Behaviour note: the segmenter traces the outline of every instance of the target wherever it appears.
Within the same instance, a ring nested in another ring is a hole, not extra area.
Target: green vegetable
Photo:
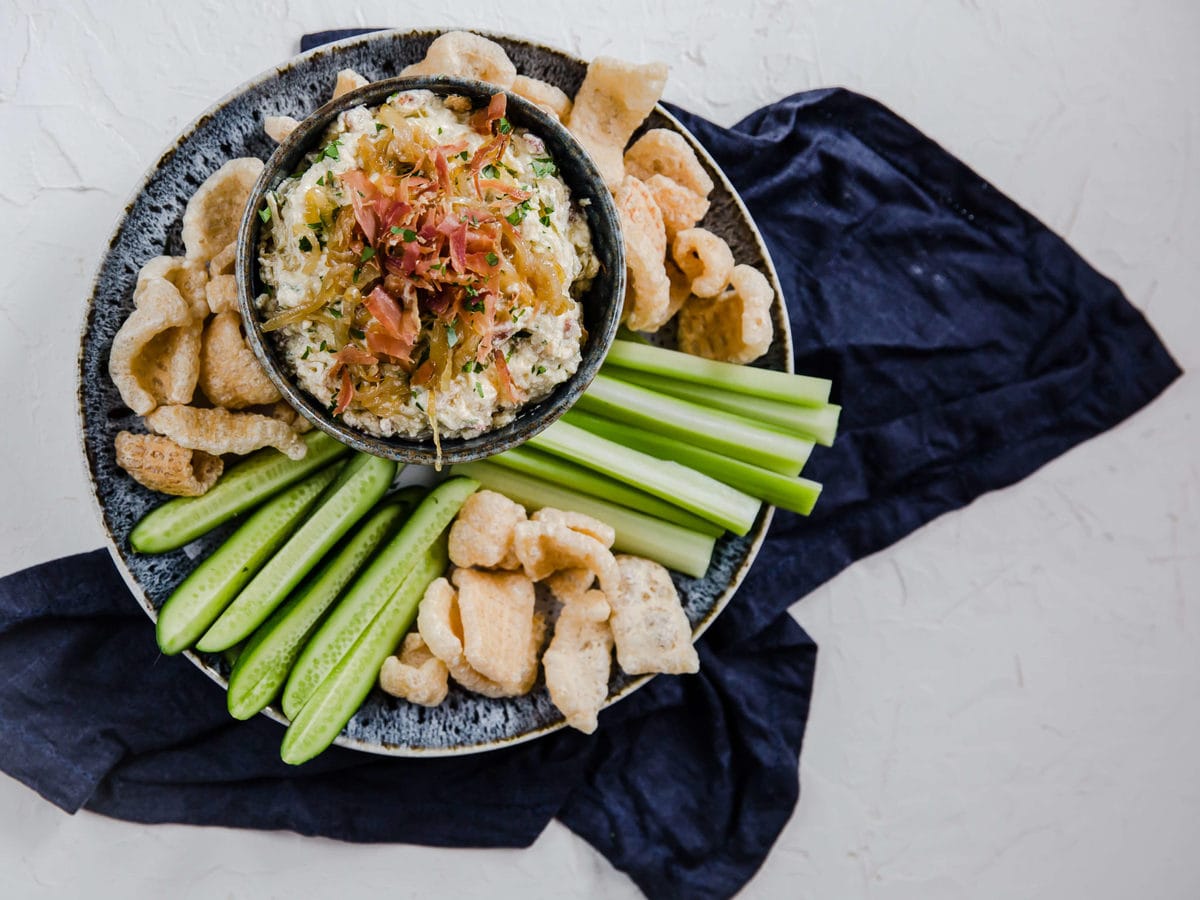
[[[715,410],[640,387],[600,373],[575,405],[580,409],[668,436],[770,469],[789,476],[798,474],[811,449],[811,442],[720,410]]]
[[[342,591],[424,493],[420,488],[407,488],[377,509],[362,526],[344,540],[341,546],[322,567],[281,607],[256,631],[239,656],[230,676],[227,700],[229,711],[235,718],[246,719],[265,708],[278,694],[303,646]]]
[[[479,485],[469,478],[453,478],[439,485],[428,494],[399,532],[377,555],[367,568],[348,589],[344,597],[313,636],[298,659],[285,687],[282,702],[284,713],[293,720],[314,692],[359,638],[415,563],[449,524],[468,497]]]
[[[822,489],[821,484],[806,478],[787,476],[629,425],[612,421],[573,409],[562,419],[583,429],[651,455],[673,460],[719,479],[730,485],[779,507],[806,515],[810,514]]]
[[[822,406],[828,403],[831,387],[829,380],[710,360],[687,353],[655,347],[645,342],[619,339],[614,341],[606,357],[606,363],[624,369],[669,377],[675,380],[713,387],[723,391],[760,397],[794,405]]]
[[[140,520],[130,535],[130,544],[141,553],[161,553],[180,547],[286,487],[311,474],[331,461],[348,452],[349,448],[323,432],[314,430],[303,436],[308,448],[304,458],[294,461],[276,449],[268,448],[257,452],[225,474],[213,488],[200,497],[174,499],[153,510]]]
[[[758,515],[760,504],[756,498],[732,488],[720,481],[675,462],[646,454],[559,420],[528,441],[536,447],[603,473],[682,507],[739,535],[747,534]]]
[[[297,765],[315,757],[330,745],[360,707],[377,681],[382,664],[395,650],[416,617],[419,604],[428,585],[443,573],[448,563],[444,532],[438,535],[407,574],[400,586],[385,601],[382,607],[343,657],[316,689],[287,729],[281,747],[281,758],[288,764]]]
[[[254,575],[300,523],[322,493],[335,478],[341,465],[335,464],[300,482],[255,512],[209,557],[199,564],[171,595],[160,610],[156,630],[158,643],[163,653],[173,655],[183,651],[205,632],[238,592]]]
[[[597,497],[714,537],[720,536],[724,529],[667,501],[591,470],[526,446],[521,446],[490,457],[490,462],[590,496]]]
[[[465,475],[475,479],[485,488],[501,493],[531,510],[548,507],[584,513],[611,525],[616,533],[615,550],[646,557],[687,575],[702,577],[707,570],[716,538],[596,498],[548,483],[522,473],[487,462],[472,462],[454,465],[451,470],[454,475]]]
[[[836,405],[802,406],[754,396],[726,393],[704,385],[679,381],[666,377],[628,370],[612,369],[607,373],[622,380],[654,391],[715,409],[722,410],[812,440],[825,446],[831,446],[836,434],[841,407]]]
[[[243,589],[199,641],[196,648],[205,652],[218,652],[233,646],[248,637],[285,599],[291,591],[317,563],[383,496],[391,486],[397,471],[396,462],[358,452],[345,466],[311,515]]]

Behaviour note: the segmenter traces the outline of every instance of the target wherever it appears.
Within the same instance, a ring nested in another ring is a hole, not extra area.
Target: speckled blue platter
[[[234,527],[232,523],[179,550],[154,557],[133,553],[127,537],[139,518],[164,498],[141,487],[116,466],[112,441],[120,430],[143,431],[141,421],[124,406],[106,371],[113,337],[132,308],[132,294],[139,268],[153,256],[182,253],[181,222],[185,204],[204,179],[230,158],[252,155],[267,160],[276,145],[261,131],[265,115],[290,115],[301,120],[329,99],[338,69],[350,67],[372,80],[389,77],[421,58],[439,30],[378,32],[313,50],[271,70],[233,91],[190,125],[148,172],[119,221],[98,269],[82,328],[78,396],[82,445],[98,507],[115,562],[150,618],[202,557],[212,552]],[[444,704],[428,710],[374,691],[336,742],[343,746],[368,752],[406,756],[462,754],[494,749],[540,736],[564,726],[542,683],[524,697],[494,701],[453,688]],[[757,266],[775,286],[775,341],[758,366],[791,370],[790,333],[778,281],[761,237],[731,185],[691,135],[661,107],[644,126],[677,129],[691,142],[716,183],[703,225],[726,239],[738,261]],[[757,553],[773,513],[765,506],[751,533],[742,539],[727,535],[719,541],[708,574],[699,580],[675,574],[675,580],[696,636],[701,634],[730,600]],[[565,53],[508,36],[483,33],[503,46],[521,73],[554,83],[573,97],[585,74],[586,63]],[[222,687],[230,668],[224,657],[188,652],[187,657]],[[627,677],[614,666],[609,702],[616,702],[649,679]],[[264,713],[281,722],[287,721],[277,708]]]

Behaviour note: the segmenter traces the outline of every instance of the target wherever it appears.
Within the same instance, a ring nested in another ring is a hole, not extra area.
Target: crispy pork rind
[[[336,99],[354,90],[369,84],[367,79],[352,69],[347,68],[338,71],[331,99]]]
[[[236,277],[231,274],[214,275],[205,288],[206,306],[213,314],[230,313],[238,314],[238,293]]]
[[[244,455],[267,446],[273,446],[293,459],[302,459],[307,451],[307,445],[289,425],[277,419],[256,413],[234,412],[219,408],[200,408],[177,405],[159,407],[145,417],[147,425],[157,433],[165,435],[181,446],[216,455],[228,453]]]
[[[211,319],[204,330],[199,385],[206,398],[215,405],[229,409],[239,409],[249,406],[271,404],[281,399],[281,395],[269,378],[243,336],[240,316],[233,312],[222,312]]]
[[[379,683],[382,690],[393,696],[399,697],[421,706],[431,707],[439,705],[445,698],[448,692],[448,670],[445,664],[430,651],[419,633],[413,632],[405,636],[398,655],[392,656],[385,660],[380,670]]]
[[[402,70],[400,75],[428,75],[447,74],[487,82],[506,90],[512,88],[517,70],[501,46],[481,36],[466,31],[455,31],[441,35],[431,43],[423,60]]]
[[[556,86],[549,83],[517,74],[510,89],[514,93],[535,104],[561,121],[568,119],[572,106],[572,102],[568,95]]]
[[[281,398],[276,402],[264,407],[253,410],[288,424],[297,434],[305,434],[313,428],[312,423]]]
[[[235,240],[241,219],[252,188],[263,169],[263,161],[253,157],[232,159],[207,178],[188,202],[183,218],[182,236],[188,258],[206,263]]]
[[[615,539],[615,530],[610,526],[594,518],[581,513],[545,507],[534,512],[531,517],[531,521],[550,523],[562,525],[572,530],[594,538],[602,544],[606,549],[611,548]]]
[[[527,692],[532,686],[529,675],[536,677],[538,644],[533,643],[536,628],[534,618],[535,594],[533,582],[522,573],[502,573],[460,568],[454,572],[453,581],[458,589],[458,603],[464,656],[471,668],[504,690],[516,695]]]
[[[417,623],[420,634],[432,653],[445,663],[451,677],[466,689],[482,695],[495,698],[520,695],[529,691],[537,679],[537,653],[545,636],[545,621],[540,614],[534,614],[532,635],[530,640],[532,665],[529,671],[524,673],[516,692],[511,691],[475,671],[466,660],[463,645],[463,628],[455,588],[444,578],[438,578],[428,587],[419,607]]]
[[[727,287],[734,268],[734,256],[728,245],[722,238],[703,228],[690,228],[677,233],[672,244],[672,258],[680,269],[690,280],[689,291],[698,298],[709,298],[717,296]]]
[[[591,155],[610,190],[616,190],[625,174],[623,152],[632,134],[650,113],[661,96],[667,78],[667,65],[660,63],[639,65],[600,55],[589,64],[585,78],[575,98],[567,123],[569,129]]]
[[[164,279],[158,278],[149,281],[139,294],[138,304],[115,335],[109,361],[109,373],[125,404],[138,415],[145,415],[161,403],[179,404],[191,402],[199,372],[201,322],[194,317],[192,308],[173,284]]]
[[[236,242],[231,242],[214,256],[209,263],[209,276],[214,279],[221,275],[231,275],[235,272]]]
[[[641,181],[632,176],[626,176],[613,194],[620,218],[626,251],[627,275],[626,292],[624,300],[623,321],[631,330],[654,332],[669,319],[670,285],[665,268],[666,235],[662,217],[649,191]]]
[[[264,121],[264,132],[277,143],[281,143],[289,137],[299,126],[299,121],[289,116],[265,116]]]
[[[595,582],[595,576],[591,571],[581,568],[560,570],[547,577],[543,582],[560,602],[565,604],[573,601],[581,597],[590,590]]]
[[[706,200],[715,185],[685,138],[675,131],[660,128],[647,131],[624,154],[625,171],[645,181],[656,175],[663,175]]]
[[[159,435],[138,434],[122,431],[115,438],[116,463],[139,483],[152,490],[178,496],[199,496],[206,493],[216,482],[224,470],[221,457],[181,447],[170,439]]]
[[[690,288],[691,281],[673,261],[667,259],[665,267],[670,285],[670,300],[668,310],[668,319],[676,314],[692,296]]]
[[[667,569],[650,559],[618,554],[616,561],[622,576],[621,589],[615,594],[607,594],[612,611],[609,622],[613,635],[619,663],[627,674],[665,673],[674,674],[698,672],[699,662],[692,640],[691,628]]]
[[[516,525],[513,547],[526,573],[533,581],[543,580],[555,572],[565,569],[583,568],[595,574],[606,594],[620,590],[621,577],[611,552],[598,540],[557,523],[530,521]]]
[[[207,277],[204,266],[196,261],[181,257],[160,256],[150,260],[139,270],[134,296],[134,306],[142,306],[142,298],[151,287],[159,281],[166,281],[176,288],[191,309],[194,317],[201,318],[207,315],[206,287]]]
[[[672,240],[677,233],[695,226],[706,214],[710,205],[707,199],[661,174],[655,174],[646,179],[645,183],[661,213],[668,241]]]
[[[449,558],[457,566],[468,568],[474,566],[512,570],[518,569],[520,564],[513,550],[514,529],[520,523],[526,521],[526,509],[501,494],[485,489],[471,495],[463,505],[449,533]]]
[[[597,715],[607,697],[614,639],[608,621],[611,608],[601,591],[589,591],[582,596],[566,604],[559,616],[551,642],[542,659],[546,683],[552,702],[564,715],[569,725],[585,733],[593,733],[597,726]]]
[[[680,350],[711,359],[743,364],[756,360],[769,348],[774,332],[770,313],[774,293],[767,278],[751,266],[740,264],[734,267],[729,288],[717,296],[709,299],[692,298],[678,313],[678,341]]]

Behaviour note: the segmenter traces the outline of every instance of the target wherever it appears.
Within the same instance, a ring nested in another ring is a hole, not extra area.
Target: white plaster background
[[[101,544],[77,455],[73,406],[77,326],[94,266],[131,188],[183,125],[234,85],[294,53],[301,32],[337,26],[449,24],[511,30],[580,53],[667,60],[673,69],[666,97],[725,124],[794,90],[841,84],[877,96],[1057,229],[1146,312],[1185,369],[1200,366],[1199,265],[1200,5],[1187,1],[819,2],[512,4],[466,0],[414,16],[403,4],[310,2],[52,3],[0,0],[0,472],[0,573]],[[745,896],[812,898],[1200,897],[1200,608],[1200,436],[1197,379],[1188,374],[1150,408],[1007,490],[985,497],[846,571],[792,610],[822,645],[815,697],[801,768],[802,797],[792,820]],[[637,896],[631,883],[567,830],[553,823],[529,851],[469,851],[346,845],[287,834],[127,824],[84,813],[69,818],[11,779],[0,779],[0,892],[6,897]]]

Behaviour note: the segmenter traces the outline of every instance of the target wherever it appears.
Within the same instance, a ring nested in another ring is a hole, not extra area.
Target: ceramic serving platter
[[[267,160],[275,145],[262,131],[264,115],[289,115],[301,120],[329,99],[338,69],[352,68],[373,81],[398,74],[402,68],[421,59],[440,30],[377,32],[315,49],[271,70],[234,90],[188,126],[146,174],[124,211],[103,254],[84,316],[79,361],[78,399],[82,446],[98,509],[114,560],[136,598],[152,620],[174,587],[233,530],[233,522],[176,551],[151,557],[133,552],[128,539],[135,522],[164,498],[140,486],[116,466],[113,443],[118,431],[144,431],[141,420],[126,408],[106,372],[113,337],[132,308],[132,294],[139,268],[153,256],[182,254],[181,222],[185,204],[205,178],[232,157],[253,156]],[[337,740],[339,745],[368,752],[405,756],[445,755],[479,752],[529,740],[564,726],[541,682],[525,697],[495,700],[452,688],[446,702],[435,708],[419,707],[374,691]],[[702,224],[727,240],[737,261],[752,264],[768,277],[776,290],[774,344],[757,365],[790,371],[792,355],[788,323],[779,284],[763,241],[738,196],[714,162],[677,120],[659,107],[643,127],[665,127],[681,132],[692,144],[715,181],[711,209]],[[727,535],[719,540],[711,566],[703,579],[673,576],[697,638],[729,602],[759,549],[773,512],[765,505],[751,533],[741,538]],[[510,36],[483,33],[503,46],[521,74],[551,82],[573,96],[585,76],[586,62],[560,51]],[[222,687],[226,685],[230,661],[222,656],[188,652],[187,657]],[[615,665],[608,703],[616,702],[649,679],[627,677]],[[287,720],[274,706],[264,713],[284,724]],[[421,475],[408,470],[404,480]],[[155,640],[149,627],[145,639]]]

